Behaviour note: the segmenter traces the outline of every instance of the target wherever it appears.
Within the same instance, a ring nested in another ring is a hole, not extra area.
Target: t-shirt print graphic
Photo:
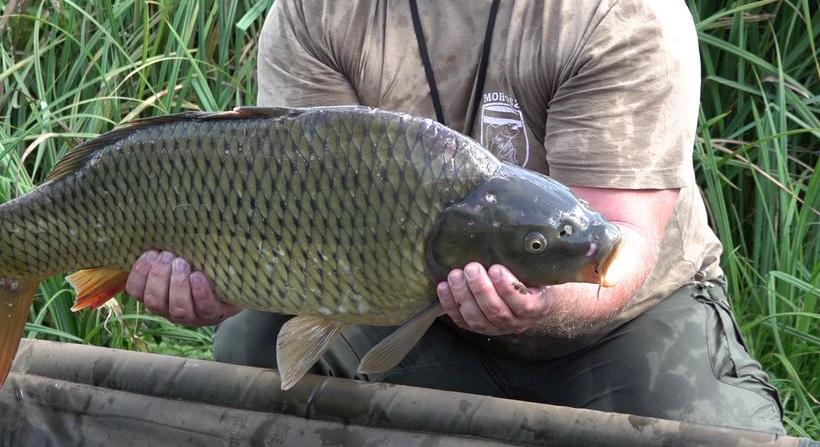
[[[481,130],[480,143],[504,162],[525,166],[529,158],[529,147],[527,134],[524,124],[523,116],[516,99],[502,92],[491,92],[483,95],[481,114]]]

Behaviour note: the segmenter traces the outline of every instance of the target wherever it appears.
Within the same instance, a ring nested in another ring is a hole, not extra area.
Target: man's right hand
[[[135,263],[129,275],[126,286],[126,292],[137,300],[142,301],[147,309],[153,313],[165,317],[175,323],[192,326],[215,325],[239,312],[240,308],[217,300],[206,276],[200,271],[191,272],[190,264],[184,259],[168,251],[160,252],[153,250],[144,253]]]

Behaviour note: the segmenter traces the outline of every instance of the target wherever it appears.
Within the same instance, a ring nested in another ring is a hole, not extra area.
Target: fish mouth
[[[614,244],[608,255],[597,263],[589,264],[586,268],[582,270],[579,276],[579,281],[589,283],[598,284],[603,287],[612,287],[618,284],[621,278],[622,272],[612,266],[620,263],[617,260],[621,254],[623,243],[623,239],[621,236]]]
[[[612,287],[616,285],[620,282],[622,276],[620,270],[611,268],[617,263],[618,256],[619,258],[623,244],[623,238],[619,238],[616,242],[608,256],[600,262],[596,269],[599,274],[599,284],[604,287]]]

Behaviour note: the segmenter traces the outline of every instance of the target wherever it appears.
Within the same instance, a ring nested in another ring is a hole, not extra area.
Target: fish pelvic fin
[[[339,334],[343,326],[341,322],[323,317],[309,316],[297,316],[286,322],[280,330],[277,340],[277,363],[281,379],[281,390],[287,390],[294,386],[324,353]]]
[[[22,280],[8,279],[0,277],[0,388],[4,384],[12,365],[27,318],[33,298],[39,284],[39,280]]]
[[[439,302],[435,301],[418,314],[405,323],[401,327],[368,351],[361,361],[357,369],[358,374],[371,374],[384,372],[396,366],[416,344],[437,317],[445,313]]]
[[[74,312],[88,308],[95,309],[102,305],[119,292],[124,291],[128,275],[128,273],[116,269],[108,268],[93,268],[79,271],[66,277],[66,279],[74,289],[76,293],[76,298],[74,304],[71,309]]]

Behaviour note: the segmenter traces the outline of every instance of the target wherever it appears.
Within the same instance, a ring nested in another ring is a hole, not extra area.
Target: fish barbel
[[[545,176],[501,162],[476,142],[429,119],[355,106],[299,109],[241,107],[230,112],[192,112],[137,121],[79,145],[56,165],[46,181],[28,194],[0,206],[0,385],[8,373],[36,287],[42,279],[59,272],[78,271],[67,278],[78,292],[74,310],[101,305],[124,288],[128,270],[140,254],[149,249],[171,250],[207,275],[218,299],[245,308],[297,315],[283,326],[276,343],[283,390],[293,386],[322,354],[345,324],[404,325],[365,356],[359,370],[369,372],[388,370],[408,352],[441,311],[434,287],[451,270],[472,261],[502,264],[531,287],[579,280],[607,285],[606,272],[621,241],[617,228],[589,209],[564,186]]]

